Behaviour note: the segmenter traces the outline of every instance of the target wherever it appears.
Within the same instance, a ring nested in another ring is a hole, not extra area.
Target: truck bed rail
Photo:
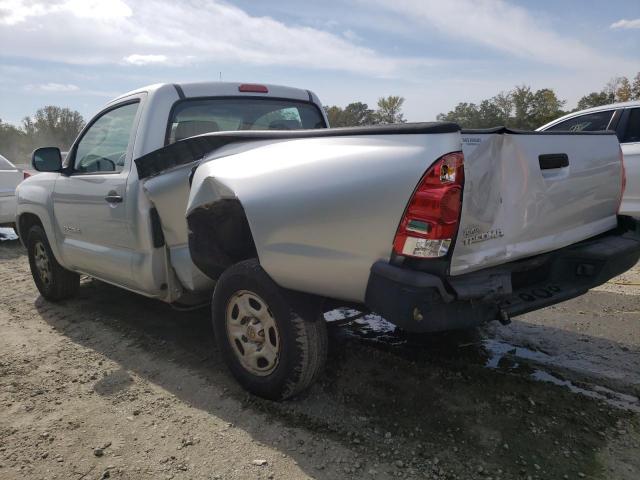
[[[185,164],[191,163],[220,148],[231,143],[267,140],[280,140],[327,137],[370,135],[436,134],[447,133],[454,133],[460,131],[459,124],[448,122],[424,122],[414,123],[324,129],[283,131],[279,130],[262,130],[217,132],[200,135],[182,140],[149,153],[135,160],[139,178],[142,179],[159,174],[166,170]]]

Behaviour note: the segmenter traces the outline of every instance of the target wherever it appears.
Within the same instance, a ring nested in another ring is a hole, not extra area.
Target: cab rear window
[[[257,98],[217,98],[213,99],[204,99],[184,100],[177,103],[173,109],[168,127],[167,144],[200,134],[222,131],[255,130],[289,130],[326,128],[326,124],[322,115],[317,106],[311,103],[288,100]]]

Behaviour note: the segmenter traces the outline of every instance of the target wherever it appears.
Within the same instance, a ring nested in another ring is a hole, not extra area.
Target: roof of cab
[[[189,82],[185,83],[162,83],[150,85],[136,89],[119,96],[109,104],[131,95],[144,92],[149,93],[168,88],[174,89],[178,95],[183,95],[187,98],[221,96],[259,96],[292,99],[320,103],[318,99],[313,93],[308,90],[278,85],[268,84],[259,84],[267,87],[269,93],[243,92],[239,92],[239,87],[246,82]]]

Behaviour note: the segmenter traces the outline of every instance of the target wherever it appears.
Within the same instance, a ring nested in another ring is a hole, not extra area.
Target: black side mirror
[[[59,172],[62,168],[62,158],[60,149],[56,147],[43,147],[35,150],[32,155],[32,165],[35,170],[42,172]]]

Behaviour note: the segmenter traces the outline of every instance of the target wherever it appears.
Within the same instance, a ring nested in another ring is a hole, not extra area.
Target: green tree
[[[603,90],[599,92],[592,92],[589,94],[584,96],[578,101],[576,110],[581,110],[608,104],[613,103],[615,99],[614,95]]]
[[[560,100],[552,89],[545,88],[536,91],[533,95],[530,110],[530,116],[529,123],[527,126],[528,129],[535,129],[561,116],[565,113],[563,110],[566,101]]]
[[[402,108],[405,100],[402,96],[388,96],[379,98],[375,115],[376,123],[385,124],[406,123],[402,112]]]
[[[614,77],[609,80],[602,91],[606,92],[611,98],[615,99],[612,101],[615,101],[616,97],[616,93],[623,78],[623,77],[618,76],[620,77]]]
[[[330,127],[335,127],[342,126],[343,109],[337,106],[328,106],[330,107],[325,106],[324,108],[329,122]]]
[[[502,92],[489,99],[483,100],[478,104],[464,102],[460,103],[450,112],[438,115],[437,119],[443,121],[452,121],[459,124],[464,128],[489,128],[502,125],[509,127],[528,130],[534,129],[547,122],[564,114],[563,109],[565,101],[559,99],[554,91],[548,88],[532,91],[530,86],[519,86],[508,92]]]
[[[497,104],[491,99],[481,101],[477,109],[478,115],[477,128],[489,128],[506,124],[505,120],[503,116],[503,112]]]
[[[367,104],[360,102],[355,102],[347,105],[343,111],[343,121],[350,126],[362,126],[371,125],[375,123],[374,111],[370,109]]]
[[[360,102],[353,102],[342,108],[337,106],[325,107],[325,108],[329,121],[330,127],[346,127],[363,126],[375,124],[376,122],[374,111],[369,108],[367,104]]]
[[[490,100],[500,112],[500,120],[498,125],[507,125],[511,117],[514,106],[511,92],[503,92],[505,91],[499,93]]]
[[[622,77],[617,87],[615,94],[616,101],[620,102],[624,102],[628,101],[632,99],[632,86],[627,77]]]
[[[634,78],[632,86],[632,99],[635,100],[640,100],[640,72],[638,72]]]
[[[25,117],[19,127],[0,121],[0,153],[15,163],[22,164],[29,164],[32,150],[42,146],[57,146],[63,150],[68,149],[84,125],[84,120],[79,112],[55,106],[47,106],[38,110],[33,117]]]
[[[502,92],[488,100],[482,100],[479,105],[472,103],[463,102],[458,104],[454,109],[446,114],[438,114],[437,119],[441,121],[451,121],[457,123],[464,128],[489,128],[502,125],[509,125],[511,121],[511,114],[513,110],[513,102],[511,92]]]
[[[50,145],[59,147],[64,150],[68,149],[71,145],[84,125],[84,119],[80,113],[69,109],[56,106],[45,106],[37,111],[33,118],[27,116],[23,120],[23,129],[27,135],[34,143],[35,147]]]
[[[448,121],[457,123],[464,128],[479,128],[480,122],[481,124],[479,110],[477,105],[473,103],[461,102],[452,110],[445,114],[441,114],[437,115],[437,120],[442,121]]]
[[[23,164],[28,163],[27,153],[26,136],[22,130],[10,124],[3,122],[0,118],[0,153],[5,157],[14,163]]]
[[[325,111],[327,115],[331,127],[343,127],[364,126],[378,124],[405,123],[406,121],[403,116],[402,109],[404,102],[404,98],[399,96],[390,96],[379,98],[377,106],[379,107],[375,111],[369,108],[368,104],[361,102],[353,102],[342,108],[338,106],[325,107]]]
[[[514,115],[510,121],[510,127],[521,129],[528,129],[532,127],[531,114],[532,105],[534,98],[534,94],[529,86],[522,85],[515,87],[511,94],[513,105]]]
[[[612,96],[615,102],[622,102],[631,100],[634,96],[634,88],[628,78],[623,76],[619,76],[611,79],[605,87],[604,91],[611,96]],[[638,75],[636,75],[634,82],[638,80]]]

